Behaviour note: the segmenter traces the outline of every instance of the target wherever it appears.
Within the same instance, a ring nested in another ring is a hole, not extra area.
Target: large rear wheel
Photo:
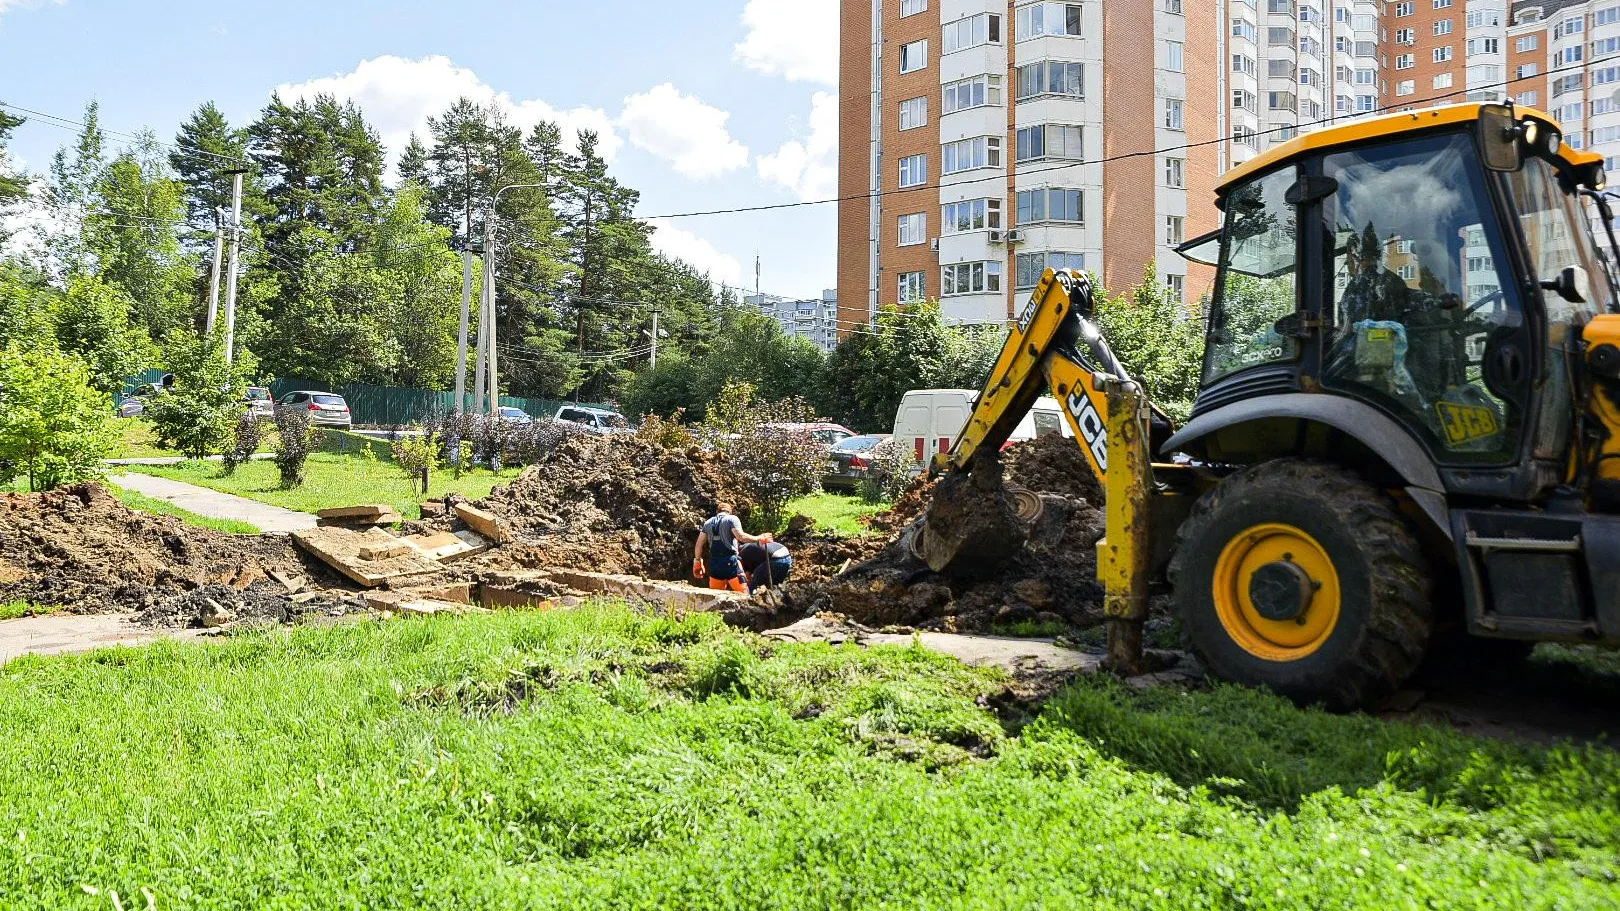
[[[1267,686],[1302,703],[1322,703],[1339,710],[1366,706],[1394,691],[1419,665],[1431,630],[1430,577],[1415,536],[1389,496],[1348,470],[1329,465],[1284,458],[1233,475],[1202,498],[1180,530],[1170,573],[1184,643],[1215,676],[1241,683]]]

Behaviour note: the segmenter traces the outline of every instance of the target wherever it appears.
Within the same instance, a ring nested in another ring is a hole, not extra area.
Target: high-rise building
[[[776,320],[786,335],[804,339],[829,352],[836,347],[838,339],[838,305],[836,288],[824,291],[820,298],[798,300],[766,294],[750,295],[744,298],[744,303],[757,307],[766,315]]]
[[[1046,267],[1089,268],[1113,289],[1132,285],[1154,261],[1162,280],[1191,302],[1208,290],[1212,275],[1173,253],[1178,243],[1219,227],[1212,191],[1221,173],[1300,133],[1349,118],[1457,102],[1494,102],[1512,98],[1560,118],[1570,144],[1600,151],[1620,166],[1620,0],[1041,0],[842,0],[838,261],[840,316],[846,328],[868,320],[879,306],[938,298],[947,319],[968,322],[1005,321]]]

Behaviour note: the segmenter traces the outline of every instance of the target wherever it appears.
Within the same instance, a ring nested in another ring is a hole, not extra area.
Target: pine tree
[[[430,185],[429,173],[430,155],[428,150],[414,131],[409,136],[407,144],[401,155],[398,171],[401,186],[413,184],[426,188]]]
[[[248,130],[241,128],[233,128],[211,100],[199,107],[178,131],[169,158],[170,165],[184,187],[187,218],[191,231],[187,241],[202,248],[211,245],[219,211],[231,207],[233,178],[229,172],[251,164],[247,154]],[[255,209],[257,180],[250,173],[244,181],[244,209],[250,212]]]
[[[30,191],[29,182],[25,177],[11,173],[6,147],[12,132],[26,121],[22,118],[15,117],[0,109],[0,211],[4,210],[15,203],[28,197]],[[5,239],[4,233],[0,233],[0,242]]]
[[[87,105],[81,130],[72,149],[63,146],[53,156],[45,199],[54,221],[66,230],[44,234],[42,239],[53,260],[65,275],[82,274],[89,266],[79,224],[91,205],[96,185],[101,178],[105,167],[105,137],[99,126],[99,104],[93,100]]]
[[[181,248],[175,229],[182,224],[184,211],[183,190],[179,182],[166,175],[161,157],[150,154],[154,146],[146,145],[147,162],[144,167],[135,152],[126,152],[113,159],[94,186],[91,209],[82,220],[84,248],[94,262],[98,280],[123,292],[129,299],[133,324],[151,338],[161,338],[172,330],[189,327],[193,319],[192,282],[198,270]]]

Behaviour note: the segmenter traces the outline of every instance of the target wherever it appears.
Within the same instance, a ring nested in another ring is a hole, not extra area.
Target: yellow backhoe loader
[[[1005,526],[974,519],[1011,514],[1027,522],[1039,499],[1000,487],[993,455],[1039,394],[1057,397],[1106,494],[1107,537],[1099,546],[1099,574],[1107,589],[1111,660],[1128,672],[1141,661],[1140,626],[1152,586],[1168,585],[1185,643],[1214,675],[1341,709],[1368,705],[1397,688],[1418,665],[1435,631],[1449,628],[1503,643],[1558,641],[1620,644],[1620,321],[1612,262],[1619,259],[1600,157],[1570,148],[1549,116],[1509,105],[1470,104],[1379,117],[1300,136],[1231,171],[1217,190],[1223,228],[1182,246],[1183,256],[1215,266],[1200,390],[1189,421],[1178,429],[1152,409],[1091,320],[1092,288],[1083,273],[1049,270],[1013,328],[965,429],[932,469],[946,474],[914,547],[937,571],[950,571],[1005,543]],[[1607,255],[1594,242],[1594,217],[1608,236]]]

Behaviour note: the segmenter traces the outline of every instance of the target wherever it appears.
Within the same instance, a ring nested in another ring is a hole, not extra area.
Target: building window
[[[1452,5],[1452,0],[1433,0],[1433,8],[1437,10],[1441,9],[1450,8]]]
[[[1521,105],[1531,107],[1535,107],[1539,105],[1539,93],[1535,90],[1523,92],[1516,96],[1516,102]]]
[[[1620,111],[1620,102],[1613,97],[1596,99],[1591,102],[1591,114],[1595,116]],[[1533,105],[1533,102],[1521,102],[1522,104]]]
[[[943,214],[942,233],[953,234],[986,229],[995,230],[1001,228],[1001,199],[973,199],[944,204],[942,208]]]
[[[1273,58],[1268,60],[1268,76],[1283,78],[1293,78],[1295,73],[1294,60],[1286,58]]]
[[[1296,94],[1289,92],[1268,92],[1268,110],[1277,110],[1294,111],[1298,106],[1298,100]]]
[[[1164,245],[1173,247],[1181,244],[1183,240],[1184,224],[1184,216],[1164,216]]]
[[[1077,224],[1084,224],[1083,191],[1076,189],[1045,188],[1017,192],[1017,223],[1021,225],[1039,222],[1055,222]]]
[[[1398,70],[1411,68],[1415,66],[1415,55],[1411,54],[1403,54],[1396,57],[1395,68]]]
[[[1577,73],[1562,77],[1554,81],[1553,88],[1553,94],[1555,97],[1571,91],[1579,90],[1583,86],[1582,74]]]
[[[1538,65],[1533,63],[1523,64],[1515,68],[1515,79],[1523,79],[1533,77],[1537,75],[1539,71]]]
[[[1043,61],[1018,68],[1018,99],[1022,100],[1045,95],[1083,97],[1083,64],[1075,62]]]
[[[1432,87],[1438,89],[1451,88],[1453,84],[1453,74],[1448,73],[1434,75],[1432,82]]]
[[[1015,288],[1026,289],[1037,287],[1047,268],[1055,270],[1068,269],[1079,271],[1086,270],[1084,253],[1068,252],[1037,252],[1018,254],[1015,260],[1016,271],[1015,278]]]
[[[1393,14],[1397,17],[1411,16],[1414,11],[1414,3],[1410,0],[1403,0],[1395,5]]]
[[[928,0],[901,0],[900,7],[900,17],[905,18],[928,10]]]
[[[925,212],[900,216],[898,220],[899,230],[898,246],[918,245],[927,241],[926,216]]]
[[[899,162],[899,187],[904,188],[920,186],[927,182],[927,155],[915,155],[901,158]]]
[[[1183,110],[1183,101],[1176,99],[1165,99],[1164,116],[1164,127],[1171,130],[1180,131],[1184,129]]]
[[[1567,64],[1572,64],[1582,61],[1584,57],[1584,46],[1576,45],[1554,53],[1553,64],[1554,69],[1559,68]]]
[[[1001,151],[1002,137],[978,137],[944,144],[944,159],[942,173],[952,174],[976,168],[989,167],[1000,167],[1002,163]]]
[[[1592,71],[1592,85],[1602,85],[1614,83],[1620,80],[1620,67],[1611,66]]]
[[[928,101],[927,97],[920,97],[900,102],[899,129],[903,131],[921,127],[927,124]]]
[[[1584,33],[1584,17],[1575,17],[1564,20],[1560,25],[1555,27],[1553,36],[1556,39],[1569,35]]]
[[[1180,15],[1183,13],[1182,0],[1163,0],[1163,8],[1166,13]]]
[[[1410,45],[1415,44],[1415,30],[1411,28],[1404,28],[1396,30],[1396,43]]]
[[[1467,55],[1482,54],[1496,54],[1499,50],[1499,41],[1495,38],[1477,38],[1466,41],[1466,51]]]
[[[1167,61],[1166,70],[1173,72],[1184,72],[1184,47],[1182,42],[1166,41]]]
[[[898,278],[898,300],[901,304],[922,302],[926,299],[926,273],[921,271],[900,274]]]
[[[1450,61],[1452,58],[1452,46],[1448,45],[1434,48],[1432,52],[1432,61],[1437,63]]]
[[[1356,97],[1356,108],[1358,112],[1364,113],[1373,112],[1376,108],[1377,99],[1376,96],[1366,95],[1362,95]]]
[[[1594,25],[1599,25],[1612,24],[1620,21],[1620,6],[1612,6],[1596,10],[1593,15],[1593,19]]]
[[[1520,53],[1537,50],[1539,44],[1539,35],[1529,35],[1517,38],[1515,42],[1515,50]]]
[[[1451,34],[1453,30],[1451,19],[1442,19],[1433,23],[1433,36],[1443,36]]]
[[[942,266],[942,296],[1001,291],[1002,262],[997,261],[986,261],[954,264]]]
[[[1250,76],[1257,76],[1257,69],[1255,59],[1246,55],[1236,54],[1232,56],[1232,72]]]
[[[1257,26],[1252,22],[1242,19],[1234,19],[1232,33],[1233,37],[1245,39],[1253,43],[1258,43],[1258,35]]]
[[[1185,303],[1185,276],[1177,274],[1165,274],[1164,283],[1170,297],[1178,303]]]
[[[928,48],[927,39],[923,39],[901,45],[900,53],[900,73],[905,74],[921,70],[927,66]]]
[[[1372,69],[1357,69],[1355,72],[1355,85],[1361,85],[1368,86],[1377,85],[1376,70]]]
[[[1567,123],[1581,119],[1584,107],[1581,102],[1576,101],[1565,105],[1554,114],[1557,120]],[[1566,136],[1566,141],[1570,137]]]
[[[1022,41],[1043,36],[1062,36],[1079,37],[1082,33],[1082,8],[1079,4],[1067,3],[1043,2],[1022,7],[1017,10],[1015,22],[1016,39]]]
[[[1001,16],[994,14],[976,14],[943,26],[943,53],[949,53],[987,44],[1001,44]]]
[[[1165,158],[1165,186],[1173,188],[1185,188],[1185,159],[1179,158]]]
[[[1620,37],[1611,37],[1595,40],[1591,43],[1591,51],[1594,58],[1612,54],[1620,52]]]
[[[1017,144],[1016,153],[1018,162],[1042,158],[1083,160],[1084,156],[1082,127],[1073,125],[1044,124],[1020,129],[1016,133]]]
[[[1396,95],[1401,96],[1412,95],[1415,91],[1415,80],[1404,80],[1397,83],[1396,88]]]
[[[998,106],[1002,104],[1001,91],[1002,77],[998,75],[982,75],[946,84],[943,89],[943,107],[946,114],[983,106]]]

